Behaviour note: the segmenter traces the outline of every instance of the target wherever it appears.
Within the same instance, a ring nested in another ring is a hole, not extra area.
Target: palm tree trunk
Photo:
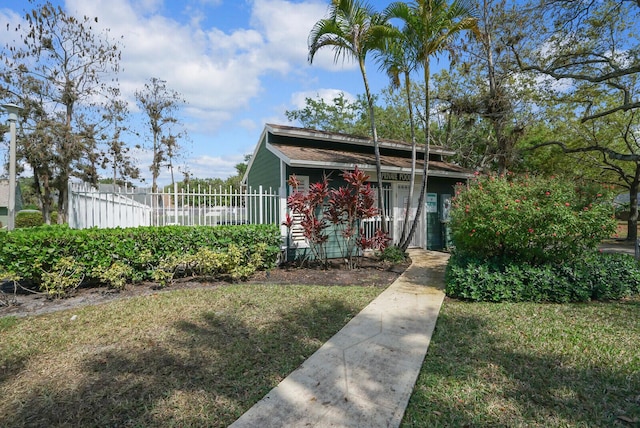
[[[415,233],[419,221],[417,220],[421,217],[425,196],[427,190],[430,150],[430,141],[431,139],[429,121],[430,123],[430,92],[429,88],[430,78],[430,61],[428,55],[425,59],[424,69],[425,91],[425,149],[421,189],[415,218],[404,246],[400,248],[405,252]]]
[[[371,95],[365,68],[364,60],[361,58],[359,61],[360,68],[363,79],[368,105],[371,131],[373,142],[376,167],[378,203],[378,207],[381,217],[381,229],[383,233],[387,234],[386,214],[383,191],[382,185],[381,160],[376,126],[375,124],[374,107],[373,100]]]
[[[410,90],[410,77],[408,72],[405,72],[405,84],[407,100],[409,115],[412,146],[412,153],[411,172],[408,198],[406,206],[403,228],[398,247],[406,249],[410,240],[405,239],[409,230],[410,210],[412,209],[415,184],[416,161],[417,155],[414,118]],[[414,222],[417,221],[417,217],[414,217]]]

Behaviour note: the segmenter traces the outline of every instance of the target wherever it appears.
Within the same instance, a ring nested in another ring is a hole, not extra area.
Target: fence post
[[[261,184],[259,187],[259,224],[264,224],[264,216],[263,212],[264,204],[263,187]]]
[[[178,186],[177,182],[174,182],[174,190],[173,188],[174,194],[174,224],[178,224]]]

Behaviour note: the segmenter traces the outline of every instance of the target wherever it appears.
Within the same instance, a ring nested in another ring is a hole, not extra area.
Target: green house
[[[284,219],[287,211],[286,199],[293,191],[286,182],[293,173],[301,182],[302,191],[311,183],[321,180],[325,174],[331,179],[330,186],[340,186],[342,172],[346,170],[352,171],[356,166],[368,174],[372,187],[378,187],[372,139],[362,137],[272,124],[267,123],[256,146],[243,179],[243,186],[254,189],[261,187],[278,191],[280,195],[280,218]],[[448,209],[455,185],[472,177],[472,172],[445,160],[455,153],[444,148],[431,146],[429,155],[428,182],[422,214],[410,247],[438,250],[447,247],[447,221]],[[398,140],[379,139],[382,180],[386,211],[385,216],[367,220],[363,227],[368,234],[378,228],[383,217],[388,223],[388,229],[394,242],[399,239],[403,226],[404,215],[409,192],[409,184],[411,169],[411,144]],[[291,233],[283,226],[282,231],[286,249],[298,255],[308,247],[301,230],[293,226]],[[418,147],[416,183],[412,211],[415,218],[423,167],[424,147]],[[340,256],[337,252],[329,256]]]

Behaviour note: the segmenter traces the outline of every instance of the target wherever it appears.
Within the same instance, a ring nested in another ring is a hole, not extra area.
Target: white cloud
[[[284,0],[255,0],[251,23],[265,35],[269,58],[276,61],[283,68],[279,71],[288,71],[291,64],[307,64],[308,50],[307,42],[309,34],[316,22],[326,16],[327,10],[327,2],[314,0],[300,3],[296,3]],[[352,62],[334,63],[334,55],[330,48],[326,48],[317,52],[314,58],[313,66],[332,71],[336,71],[355,68],[356,64]]]
[[[319,89],[306,91],[296,92],[291,95],[291,103],[295,109],[301,109],[305,107],[307,98],[315,99],[320,98],[326,103],[329,104],[333,103],[333,99],[339,97],[340,93],[344,93],[345,99],[351,102],[356,102],[356,97],[349,93],[341,89],[325,88],[321,88]]]
[[[12,44],[15,40],[18,34],[14,30],[18,25],[22,25],[23,21],[22,16],[14,11],[8,9],[4,9],[0,8],[0,20],[3,24],[0,28],[0,43],[3,47],[6,44]],[[8,25],[9,30],[10,31],[6,30]]]
[[[123,95],[129,100],[130,106],[135,112],[134,92],[142,88],[149,78],[156,77],[167,81],[167,87],[177,91],[185,97],[193,123],[189,125],[194,131],[203,132],[217,129],[229,121],[237,111],[248,107],[252,100],[265,92],[261,79],[273,71],[282,74],[293,72],[299,73],[310,67],[307,62],[307,37],[314,23],[326,14],[327,2],[316,0],[301,3],[282,0],[255,0],[252,4],[251,27],[225,31],[219,28],[200,28],[202,20],[195,8],[185,9],[194,13],[194,19],[184,23],[169,17],[156,14],[162,6],[158,1],[100,0],[89,2],[82,0],[67,0],[67,8],[80,14],[100,17],[99,25],[110,30],[111,35],[124,35],[121,66],[123,70],[119,78]],[[334,69],[331,51],[325,51],[315,59],[314,66]]]
[[[244,155],[238,154],[232,154],[228,155],[217,156],[205,155],[193,156],[183,159],[177,160],[174,169],[174,177],[176,181],[181,181],[183,178],[182,172],[185,168],[193,177],[204,178],[220,178],[225,179],[236,174],[235,165],[244,161]],[[152,178],[149,168],[153,156],[151,150],[145,149],[134,149],[132,152],[133,156],[137,161],[137,165],[140,170],[142,187],[151,186]],[[162,167],[158,179],[158,184],[163,186],[171,183],[171,175],[168,167]],[[103,176],[109,176],[110,172],[103,172]]]
[[[259,126],[254,120],[248,119],[243,119],[238,122],[239,126],[246,130],[251,131],[257,131],[259,127]]]
[[[225,31],[219,28],[201,28],[201,11],[196,3],[185,7],[183,13],[193,13],[193,19],[182,22],[169,16],[159,15],[164,6],[162,0],[66,0],[66,9],[74,14],[100,17],[96,29],[109,29],[110,38],[124,36],[119,79],[123,96],[127,98],[132,111],[136,111],[134,94],[153,76],[165,80],[168,88],[175,90],[184,96],[196,122],[190,126],[209,130],[223,125],[239,110],[248,107],[252,100],[265,92],[262,79],[270,73],[303,73],[311,67],[307,62],[307,37],[315,22],[325,16],[328,4],[323,0],[297,2],[282,0],[253,0],[249,27]],[[331,48],[319,53],[312,67],[334,70],[342,69],[342,65],[334,65]],[[21,17],[3,9],[0,15],[10,22],[19,22]],[[200,5],[217,6],[221,0],[201,0]],[[213,122],[204,122],[214,117]]]
[[[60,0],[66,10],[77,16],[97,16],[99,20],[91,25],[98,31],[109,29],[109,36],[114,39],[122,37],[121,73],[118,77],[122,94],[127,100],[138,129],[145,132],[134,95],[136,90],[142,90],[152,76],[166,81],[167,88],[178,91],[188,102],[180,115],[190,134],[203,139],[202,144],[209,150],[215,137],[225,133],[251,133],[255,138],[244,138],[254,144],[265,121],[286,123],[284,113],[291,92],[301,87],[323,86],[318,79],[318,72],[343,70],[342,64],[333,64],[333,53],[329,47],[318,53],[312,66],[307,61],[307,37],[314,24],[326,15],[328,2],[324,0],[251,0],[244,2],[242,8],[251,10],[248,19],[232,25],[214,23],[230,10],[230,6],[220,0],[193,0],[183,3],[157,0]],[[211,165],[203,169],[204,176],[223,176],[235,173],[234,166],[238,159],[229,160],[223,156],[209,159]],[[294,95],[290,100],[298,108],[304,105],[304,96],[320,96],[329,101],[341,91],[334,89],[320,89]],[[0,21],[18,24],[22,19],[20,15],[6,9],[0,9]],[[150,159],[141,154],[139,158],[141,172],[147,174]],[[241,145],[226,146],[219,144],[220,152],[244,149]],[[8,31],[0,31],[0,43],[7,37]],[[220,8],[221,14],[217,16],[214,8]]]
[[[235,165],[244,161],[244,156],[240,155],[224,156],[214,156],[202,155],[204,156],[193,157],[189,159],[185,163],[188,167],[190,173],[196,177],[210,178],[217,177],[225,179],[236,174]]]

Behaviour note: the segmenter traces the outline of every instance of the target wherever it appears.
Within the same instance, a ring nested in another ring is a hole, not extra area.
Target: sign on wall
[[[427,213],[437,213],[438,211],[437,200],[438,200],[437,193],[427,193],[426,198],[426,203],[425,207]]]
[[[382,180],[391,181],[410,181],[411,177],[411,174],[406,173],[386,172],[382,172],[381,174]]]

